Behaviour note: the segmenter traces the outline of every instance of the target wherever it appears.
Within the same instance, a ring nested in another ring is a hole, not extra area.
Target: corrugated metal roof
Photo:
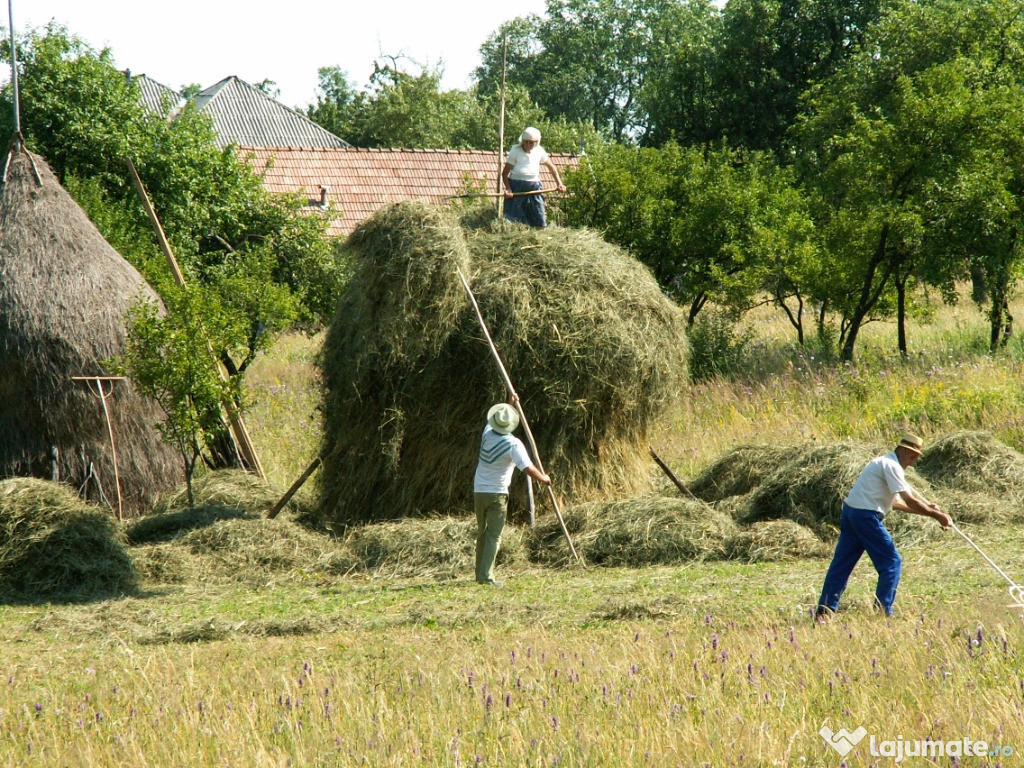
[[[238,157],[247,159],[263,176],[263,187],[273,193],[297,193],[306,195],[308,212],[320,212],[321,190],[325,188],[331,220],[329,234],[346,236],[360,222],[386,203],[408,200],[443,203],[453,196],[469,191],[495,191],[504,156],[496,152],[465,150],[260,147],[239,145],[237,149]],[[551,157],[560,171],[578,164],[578,156],[552,153]]]
[[[194,105],[212,118],[219,146],[236,145],[250,147],[299,147],[344,148],[350,145],[297,112],[281,104],[258,89],[232,75],[195,96]]]
[[[143,74],[132,77],[133,82],[139,85],[141,92],[141,102],[146,108],[155,113],[166,116],[174,113],[183,106],[184,100],[179,92]]]

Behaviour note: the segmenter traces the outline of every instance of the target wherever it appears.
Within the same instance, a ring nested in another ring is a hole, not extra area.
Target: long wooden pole
[[[266,476],[253,443],[244,422],[243,416],[229,396],[222,401],[228,416],[230,428],[242,457],[252,471],[261,479],[265,480]],[[127,164],[142,203],[155,232],[161,249],[164,254],[176,283],[180,288],[185,286],[185,278],[167,240],[159,220],[146,191],[142,181],[131,159],[127,157]],[[227,377],[221,366],[221,363],[208,341],[208,346],[217,366],[218,373],[222,381],[226,381]]]
[[[499,217],[502,213],[502,175],[504,167],[504,154],[505,104],[507,54],[507,36],[503,40],[503,49],[502,72],[499,105],[498,163],[495,193],[497,210]]]
[[[465,276],[460,268],[456,267],[461,282],[467,293],[487,342],[503,379],[507,390],[510,395],[516,394],[510,378],[495,346],[472,290]],[[572,554],[581,565],[585,565],[583,560],[575,548],[563,517],[552,487],[548,484],[547,491],[557,518]],[[534,460],[541,472],[545,471],[531,430],[521,403],[516,399],[516,405],[524,431],[529,443]]]
[[[700,501],[674,474],[667,465],[654,450],[653,448],[649,446],[649,452],[656,463],[681,492],[698,501]]]

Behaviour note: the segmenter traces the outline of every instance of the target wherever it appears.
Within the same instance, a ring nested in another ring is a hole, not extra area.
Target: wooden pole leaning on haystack
[[[118,520],[123,522],[124,518],[123,509],[123,498],[119,471],[117,450],[109,410],[107,404],[107,394],[104,388],[105,383],[109,382],[111,387],[111,395],[113,391],[114,382],[123,381],[125,377],[117,376],[71,376],[72,381],[86,381],[90,387],[92,382],[96,382],[98,395],[101,401],[111,447],[111,456],[114,473],[118,508],[117,506]]]
[[[311,463],[274,506],[267,515],[268,519],[274,519],[304,484],[313,473],[323,464],[333,451],[335,449],[329,448],[325,448],[321,452]]]
[[[510,396],[516,394],[510,378],[495,346],[471,288],[461,269],[456,266],[457,273],[462,284],[467,293],[487,342]],[[573,543],[563,517],[552,486],[548,484],[547,491],[557,518],[571,552],[581,566],[585,566],[583,559],[578,553]],[[521,403],[516,399],[516,407],[535,462],[540,471],[545,471],[531,430]]]
[[[656,463],[681,492],[686,495],[695,500],[700,501],[674,474],[667,465],[654,450],[653,448],[649,446],[649,452]]]
[[[249,469],[261,479],[266,481],[266,476],[240,411],[230,397],[225,397],[222,403],[228,416],[229,424],[240,454]],[[127,165],[145,210],[157,236],[158,242],[167,260],[176,283],[180,288],[185,286],[184,276],[173,253],[143,184],[131,159],[126,158]],[[226,381],[227,377],[211,345],[207,342],[211,355],[217,364],[217,369],[222,381]]]

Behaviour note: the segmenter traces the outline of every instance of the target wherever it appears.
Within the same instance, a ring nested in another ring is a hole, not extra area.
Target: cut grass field
[[[866,560],[857,567],[842,610],[828,626],[816,626],[810,619],[827,561],[819,558],[780,563],[692,562],[677,567],[556,569],[516,561],[501,567],[504,589],[480,588],[466,576],[335,574],[300,568],[240,583],[212,578],[170,584],[151,577],[137,596],[86,604],[0,605],[0,641],[4,650],[0,679],[0,766],[629,766],[840,766],[842,759],[817,732],[864,727],[878,745],[896,740],[980,740],[1024,752],[1024,620],[1009,608],[1005,582],[963,541],[948,533],[906,547],[896,618],[886,620],[870,608],[875,574]],[[652,439],[661,456],[687,479],[738,443],[828,442],[844,436],[883,442],[905,426],[916,426],[929,439],[940,432],[982,427],[1019,449],[1020,363],[1015,354],[991,358],[967,350],[953,313],[941,314],[928,331],[927,351],[906,365],[894,363],[882,346],[892,327],[872,328],[861,368],[820,366],[796,355],[758,356],[770,369],[741,381],[713,381],[693,388]],[[317,342],[288,336],[250,374],[250,425],[273,484],[285,488],[316,453],[318,424],[312,361]],[[978,527],[967,531],[1009,574],[1024,580],[1024,556],[1016,527]],[[1020,754],[977,758],[904,758],[907,765],[1016,765]],[[873,755],[867,736],[845,758],[846,765],[894,765],[893,756]],[[775,325],[759,330],[775,354]]]

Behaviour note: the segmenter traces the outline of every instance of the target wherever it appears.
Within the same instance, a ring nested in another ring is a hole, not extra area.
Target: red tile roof
[[[263,176],[263,186],[272,193],[304,193],[309,201],[307,211],[320,211],[321,189],[326,188],[332,219],[329,235],[347,235],[363,220],[384,204],[406,200],[443,203],[451,196],[480,188],[488,192],[495,191],[501,158],[497,152],[469,150],[318,148],[271,148],[237,147],[238,156],[249,160]],[[552,159],[559,170],[577,165],[578,156],[552,153]]]

